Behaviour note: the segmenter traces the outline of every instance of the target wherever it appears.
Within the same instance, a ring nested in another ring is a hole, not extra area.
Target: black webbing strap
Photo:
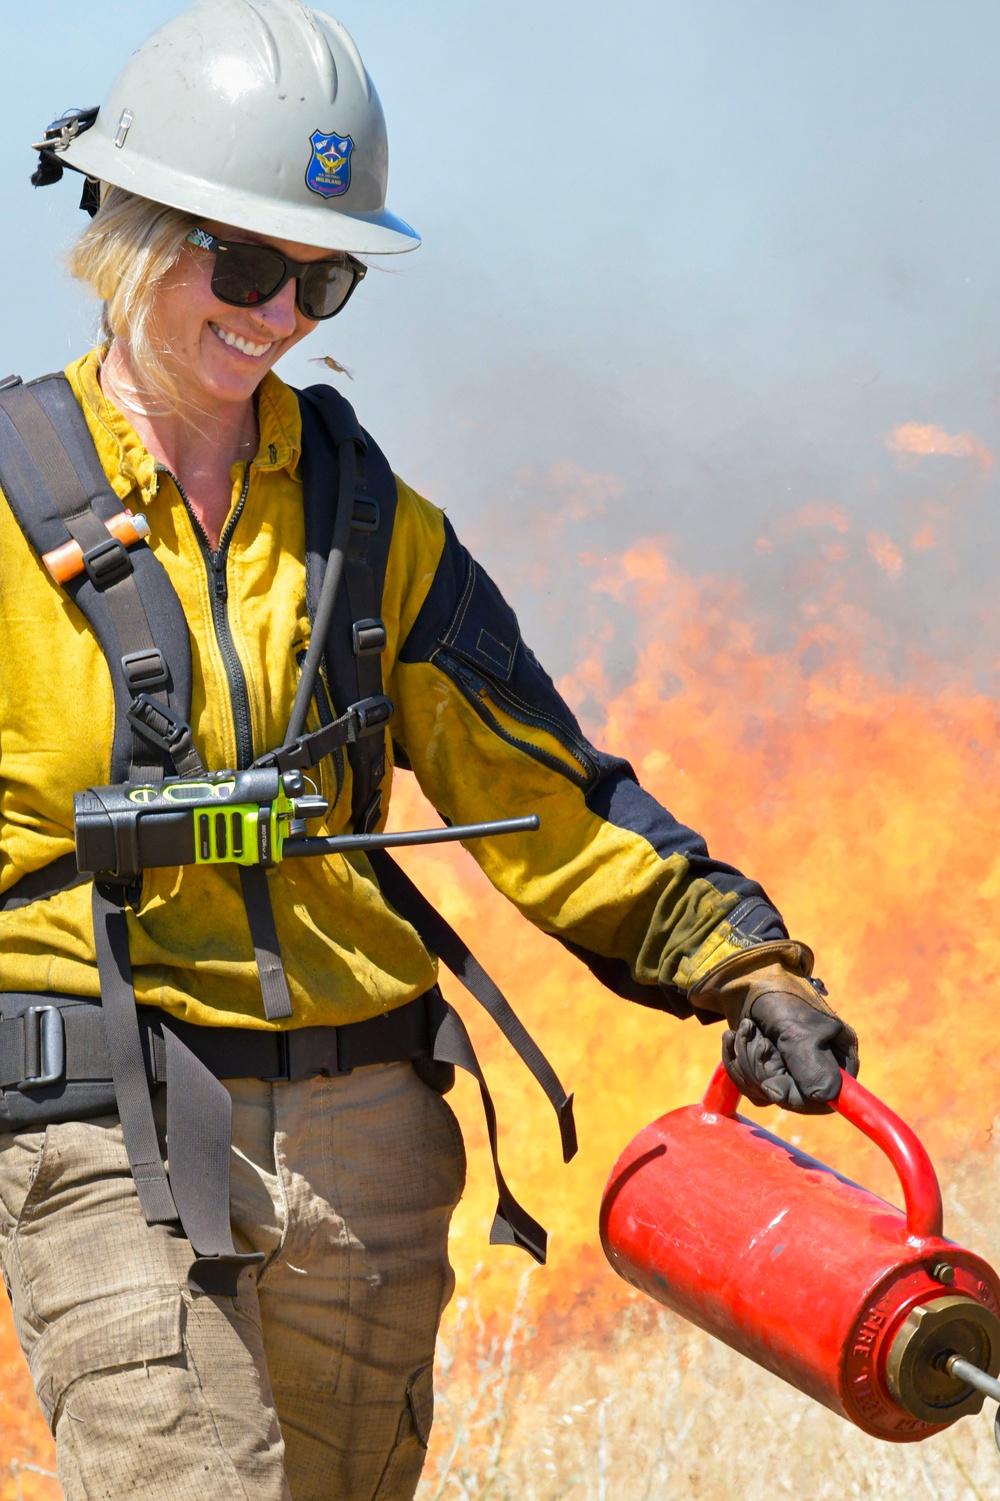
[[[498,1207],[490,1233],[490,1243],[513,1245],[525,1250],[540,1264],[545,1264],[547,1248],[547,1232],[523,1208],[511,1194],[501,1171],[498,1155],[497,1122],[495,1108],[480,1065],[467,1030],[457,1012],[438,995],[440,1010],[434,1027],[433,1058],[437,1061],[455,1065],[470,1073],[478,1082],[482,1099],[499,1198]]]
[[[240,866],[239,870],[241,889],[254,950],[265,1014],[267,1020],[277,1020],[289,1017],[294,1014],[281,954],[266,871],[262,866]]]
[[[150,693],[142,692],[134,698],[126,716],[128,720],[144,739],[168,755],[178,776],[195,778],[205,775],[206,769],[194,742],[192,729],[189,723],[166,704],[157,700]]]
[[[572,1096],[567,1095],[552,1067],[498,988],[451,926],[435,909],[386,851],[371,850],[368,857],[383,892],[395,909],[415,927],[422,939],[488,1013],[546,1094],[558,1118],[564,1162],[569,1162],[578,1150]]]
[[[167,1135],[171,1187],[184,1231],[197,1255],[188,1273],[188,1284],[217,1296],[235,1296],[240,1272],[247,1266],[264,1261],[264,1253],[238,1254],[232,1239],[230,1197],[230,1167],[232,1132],[232,1099],[227,1089],[174,1032],[165,1027]]]
[[[148,1224],[180,1222],[197,1256],[188,1280],[205,1291],[234,1296],[240,1271],[262,1255],[240,1256],[233,1244],[230,1222],[229,1165],[231,1146],[231,1098],[225,1089],[178,1038],[167,1041],[167,1130],[171,1167],[169,1182],[157,1136],[133,985],[124,895],[119,888],[95,882],[93,898],[94,933],[108,1055],[125,1147],[143,1214]]]
[[[146,1223],[173,1223],[179,1216],[165,1171],[158,1142],[137,1017],[129,949],[126,910],[121,889],[94,882],[92,905],[95,943],[109,1058],[127,1155]]]
[[[311,769],[323,759],[385,724],[391,717],[394,708],[387,698],[382,696],[352,704],[337,720],[328,720],[319,730],[301,735],[296,739],[276,750],[265,753],[253,763],[255,767],[276,767],[282,772]]]
[[[87,485],[74,464],[55,424],[32,388],[22,384],[0,390],[0,404],[32,458],[56,512],[85,555],[87,574],[105,600],[121,649],[119,657],[156,654],[157,650],[136,581],[130,555],[93,510]],[[138,780],[162,774],[162,762],[141,735],[133,735],[130,776]],[[166,699],[163,682],[153,688]]]
[[[306,532],[307,602],[311,619],[315,619],[333,531],[332,482],[327,459],[331,441],[338,446],[350,438],[358,450],[357,474],[344,569],[345,588],[333,614],[325,643],[326,681],[338,713],[350,704],[382,696],[381,659],[376,637],[370,630],[355,631],[354,627],[380,626],[381,598],[395,518],[397,498],[396,483],[389,464],[370,436],[360,428],[351,406],[332,387],[316,386],[299,393],[303,430],[303,477]],[[381,732],[348,743],[347,752],[352,772],[352,825],[358,832],[371,832],[381,816],[381,792],[378,784],[385,772],[385,733]]]
[[[362,627],[369,622],[371,631],[378,625],[381,605],[374,572],[369,561],[369,545],[381,522],[379,507],[369,501],[355,507],[344,570],[344,579],[352,620],[351,646],[356,670],[358,700],[378,697],[383,693],[382,651],[386,635],[382,630],[382,645],[375,651],[363,650]],[[352,825],[356,832],[369,833],[377,826],[382,810],[381,782],[387,765],[385,732],[357,741],[347,752],[352,768]]]
[[[45,1013],[53,1009],[55,999],[47,994],[24,998],[36,1003],[20,1014],[0,1018],[0,1089],[7,1090],[35,1080],[45,1072]],[[57,1007],[61,1020],[61,1079],[77,1081],[107,1080],[111,1077],[102,1013],[99,1004],[77,1004]],[[74,1024],[67,1025],[66,1016],[71,1010],[74,1014]]]

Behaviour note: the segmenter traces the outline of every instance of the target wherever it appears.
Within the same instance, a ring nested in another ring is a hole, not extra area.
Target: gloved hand
[[[809,1114],[829,1113],[828,1103],[839,1093],[842,1066],[855,1077],[858,1071],[858,1047],[856,1033],[833,1012],[820,992],[808,979],[814,958],[807,946],[788,941],[761,945],[734,955],[703,977],[688,994],[699,1006],[724,1012],[730,1025],[723,1039],[723,1062],[731,1079],[752,1104],[777,1104],[795,1112]]]

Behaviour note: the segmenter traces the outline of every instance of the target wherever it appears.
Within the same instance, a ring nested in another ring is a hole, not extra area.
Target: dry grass
[[[783,1496],[821,1501],[863,1498],[927,1497],[929,1501],[985,1501],[1000,1492],[1000,1459],[993,1442],[991,1413],[966,1420],[952,1431],[918,1445],[887,1445],[871,1439],[667,1312],[637,1303],[602,1350],[578,1344],[535,1358],[522,1295],[501,1341],[476,1319],[474,1295],[463,1303],[451,1338],[440,1354],[440,1391],[433,1454],[418,1495],[420,1501],[676,1501],[769,1501]]]

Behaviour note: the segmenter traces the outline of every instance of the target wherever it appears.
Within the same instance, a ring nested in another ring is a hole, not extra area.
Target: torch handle
[[[919,1239],[941,1237],[943,1230],[943,1211],[939,1183],[928,1153],[912,1129],[886,1105],[844,1070],[838,1098],[830,1102],[833,1108],[877,1145],[888,1157],[897,1175],[903,1192],[909,1236]],[[712,1113],[731,1116],[735,1115],[742,1094],[719,1063],[703,1099],[704,1108]]]

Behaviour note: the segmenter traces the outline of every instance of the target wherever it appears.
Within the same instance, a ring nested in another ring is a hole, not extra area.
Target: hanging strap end
[[[510,1245],[526,1251],[539,1265],[545,1265],[547,1257],[548,1233],[523,1210],[519,1217],[522,1222],[520,1227],[515,1227],[505,1215],[502,1205],[498,1203],[498,1207],[490,1232],[489,1241],[491,1245]]]
[[[578,1150],[578,1142],[574,1111],[574,1095],[567,1096],[557,1110],[557,1114],[561,1139],[564,1164],[568,1164],[575,1156]]]
[[[213,1296],[236,1298],[238,1292],[239,1277],[247,1267],[261,1264],[265,1258],[263,1251],[244,1254],[209,1256],[199,1256],[192,1264],[187,1275],[187,1284],[192,1291],[206,1293]]]

